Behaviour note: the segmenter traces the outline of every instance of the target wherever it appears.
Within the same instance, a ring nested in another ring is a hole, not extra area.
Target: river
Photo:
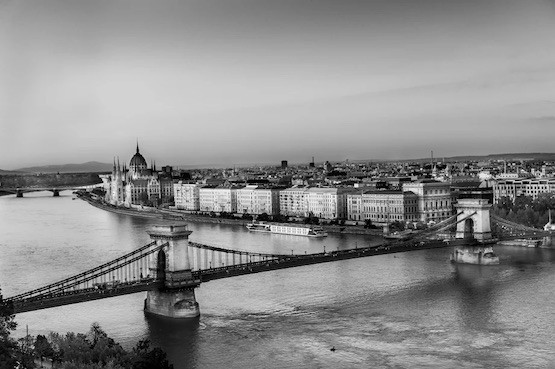
[[[555,250],[495,246],[502,262],[497,266],[452,265],[449,261],[450,249],[426,250],[340,261],[230,278],[204,283],[195,291],[202,315],[197,323],[186,323],[154,318],[143,313],[143,293],[20,314],[16,318],[19,325],[15,335],[23,337],[27,326],[31,335],[72,331],[85,333],[93,322],[98,322],[107,333],[129,349],[140,339],[148,338],[167,352],[176,369],[195,368],[549,368],[555,367],[555,293]],[[53,282],[115,258],[149,242],[145,228],[156,221],[114,214],[95,208],[64,191],[58,199],[46,192],[27,194],[22,199],[11,196],[0,197],[0,286],[5,297]],[[328,251],[378,243],[380,239],[372,236],[331,234],[325,239],[251,233],[239,226],[190,222],[191,240],[227,248],[276,253],[295,253]]]

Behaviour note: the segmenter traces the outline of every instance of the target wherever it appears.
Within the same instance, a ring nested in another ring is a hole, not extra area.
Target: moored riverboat
[[[320,237],[326,237],[327,234],[322,227],[318,226],[304,226],[300,225],[278,224],[274,224],[259,222],[253,222],[246,225],[247,229],[250,231],[262,232],[278,234],[293,235],[319,238]]]

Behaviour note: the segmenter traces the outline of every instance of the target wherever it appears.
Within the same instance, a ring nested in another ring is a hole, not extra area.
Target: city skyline
[[[243,163],[308,162],[313,155],[320,161],[424,158],[433,150],[441,157],[512,152],[553,152],[550,136],[555,133],[555,40],[555,5],[553,1],[436,1],[327,1],[263,2],[239,1],[133,2],[133,7],[123,2],[52,1],[30,2],[1,1],[0,11],[0,168],[6,170],[38,165],[110,161],[114,155],[130,159],[137,137],[143,150],[159,164],[228,165]]]

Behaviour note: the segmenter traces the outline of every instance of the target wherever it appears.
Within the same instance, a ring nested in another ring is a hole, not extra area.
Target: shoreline
[[[159,209],[149,208],[145,210],[140,210],[129,208],[118,207],[102,203],[87,196],[77,195],[77,197],[93,206],[103,210],[118,214],[145,218],[156,219],[167,221],[188,221],[206,223],[247,226],[245,225],[251,220],[223,218],[215,218],[207,216],[195,215],[179,211],[180,210]],[[321,225],[327,233],[350,234],[381,236],[383,231],[377,229],[365,229],[361,227],[353,226],[325,225]],[[293,225],[299,223],[287,223]]]

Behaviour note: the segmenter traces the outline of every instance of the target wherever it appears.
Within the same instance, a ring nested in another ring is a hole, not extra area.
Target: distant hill
[[[42,166],[30,167],[18,169],[17,171],[22,172],[29,172],[52,173],[69,173],[92,172],[111,172],[113,164],[112,164],[93,161],[80,164],[74,164],[54,165]]]
[[[555,153],[504,153],[502,154],[476,155],[447,157],[434,157],[434,161],[441,160],[445,159],[445,161],[449,162],[460,161],[458,162],[471,161],[477,161],[500,160],[532,160],[555,161]],[[393,162],[414,161],[417,162],[429,162],[431,158],[426,158],[415,159],[397,160],[390,160]]]
[[[0,169],[0,176],[3,175],[12,175],[25,174],[25,173],[20,171],[16,171],[4,170]]]

